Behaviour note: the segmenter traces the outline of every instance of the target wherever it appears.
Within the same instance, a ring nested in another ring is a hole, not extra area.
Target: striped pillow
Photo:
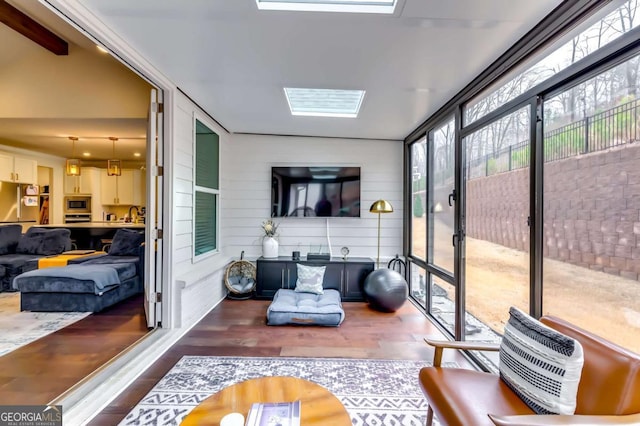
[[[500,359],[499,368],[501,379],[533,410],[538,414],[571,414],[575,412],[578,386],[584,361],[582,347],[579,342],[548,327],[515,307],[510,307],[510,319],[506,325],[500,349]]]

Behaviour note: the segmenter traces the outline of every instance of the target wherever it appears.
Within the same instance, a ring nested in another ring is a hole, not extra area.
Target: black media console
[[[363,287],[366,276],[374,270],[374,261],[369,258],[361,258],[355,257],[344,259],[337,257],[327,260],[319,260],[309,261],[302,258],[298,260],[293,260],[289,257],[280,257],[272,259],[267,259],[260,257],[257,261],[256,299],[272,299],[278,289],[282,288],[295,289],[297,278],[297,263],[312,266],[326,266],[323,284],[323,288],[332,288],[341,292],[342,301],[365,301]]]

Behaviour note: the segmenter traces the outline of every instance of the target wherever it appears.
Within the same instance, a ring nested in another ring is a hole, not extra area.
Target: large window
[[[428,178],[427,191],[427,266],[429,273],[427,277],[430,291],[428,310],[450,333],[455,334],[455,308],[456,292],[454,282],[454,246],[453,242],[455,215],[455,126],[453,116],[443,124],[428,132],[427,161]]]
[[[558,31],[564,38],[528,46],[520,52],[534,52],[511,68],[508,59],[485,72],[475,81],[494,81],[490,85],[466,88],[406,139],[407,202],[414,208],[406,214],[411,295],[452,337],[463,340],[500,341],[512,305],[536,317],[546,314],[556,315],[634,351],[640,351],[640,145],[640,75],[639,0],[609,2],[581,24]],[[486,354],[471,353],[485,368],[494,369],[498,359]],[[567,22],[563,13],[554,14],[555,25]],[[590,0],[591,7],[600,4]]]
[[[543,312],[562,317],[635,351],[640,352],[640,198],[640,104],[637,97],[640,56],[636,56],[578,85],[569,88],[545,101],[544,152],[544,215]]]
[[[640,4],[639,0],[630,0],[615,8],[609,6],[583,24],[567,41],[562,40],[559,46],[555,44],[545,50],[542,54],[530,59],[520,72],[514,70],[510,75],[478,96],[464,108],[464,124],[468,125],[481,118],[559,72],[582,59],[592,54],[621,36],[637,27],[640,23],[640,17],[636,17]],[[613,6],[620,2],[612,2]]]
[[[501,334],[508,319],[510,306],[515,306],[525,311],[529,311],[529,233],[528,218],[530,211],[529,194],[530,186],[528,157],[530,152],[529,141],[530,123],[528,105],[466,136],[463,140],[466,155],[464,172],[465,196],[465,255],[466,320],[465,333],[467,340],[488,340],[487,334],[478,324],[478,320],[491,331],[489,335]]]
[[[426,221],[425,217],[426,203],[426,188],[427,170],[426,139],[424,138],[411,146],[411,156],[412,160],[411,167],[411,235],[411,254],[419,259],[426,260]]]
[[[428,259],[429,263],[452,275],[454,270],[454,247],[452,243],[452,237],[454,233],[454,183],[455,172],[454,165],[454,120],[452,119],[445,124],[429,132],[428,161],[429,176],[428,219],[429,248]]]
[[[193,231],[194,239],[194,258],[218,251],[218,244],[219,180],[219,136],[196,118],[195,127],[194,172],[195,176],[194,197],[194,227]]]

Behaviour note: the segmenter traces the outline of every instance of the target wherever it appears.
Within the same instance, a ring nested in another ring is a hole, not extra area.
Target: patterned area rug
[[[353,425],[385,426],[390,425],[424,425],[426,420],[427,404],[418,384],[418,371],[431,363],[422,361],[345,359],[325,358],[272,358],[184,356],[156,385],[119,425],[178,425],[191,410],[210,395],[230,385],[252,378],[267,376],[294,376],[314,382],[326,388],[339,398],[351,416]],[[455,362],[447,365],[456,366]]]
[[[0,356],[4,355],[18,348],[65,327],[89,315],[91,312],[19,312],[20,302],[20,293],[0,293]]]

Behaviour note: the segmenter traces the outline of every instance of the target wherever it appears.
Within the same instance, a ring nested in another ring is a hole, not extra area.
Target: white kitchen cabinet
[[[78,193],[79,183],[79,177],[77,176],[69,176],[65,174],[64,179],[64,193],[67,194],[76,194]],[[84,170],[81,171],[84,172]]]
[[[35,160],[19,157],[14,157],[14,164],[15,182],[31,184],[36,184],[38,180],[38,176],[37,161]]]
[[[118,200],[118,204],[127,205],[134,205],[134,170],[123,170],[121,176],[118,176],[117,193]]]
[[[101,176],[101,200],[103,205],[140,205],[140,201],[142,197],[140,193],[140,186],[141,174],[140,170],[122,170],[121,176],[108,176],[106,169],[103,169]]]
[[[13,182],[13,156],[6,155],[4,154],[0,154],[0,181]]]
[[[80,176],[65,176],[64,187],[65,194],[78,194],[91,195],[98,186],[101,178],[100,175],[100,170],[96,168],[82,167]]]
[[[139,170],[137,174],[138,175],[134,174],[134,189],[135,187],[134,196],[134,201],[136,206],[146,206],[146,175],[145,170]]]
[[[19,183],[36,184],[38,179],[37,166],[37,161],[35,160],[4,154],[0,154],[0,181],[12,182]]]
[[[118,180],[118,176],[108,176],[106,168],[101,171],[101,204],[106,205],[117,205],[118,195],[117,186]]]

